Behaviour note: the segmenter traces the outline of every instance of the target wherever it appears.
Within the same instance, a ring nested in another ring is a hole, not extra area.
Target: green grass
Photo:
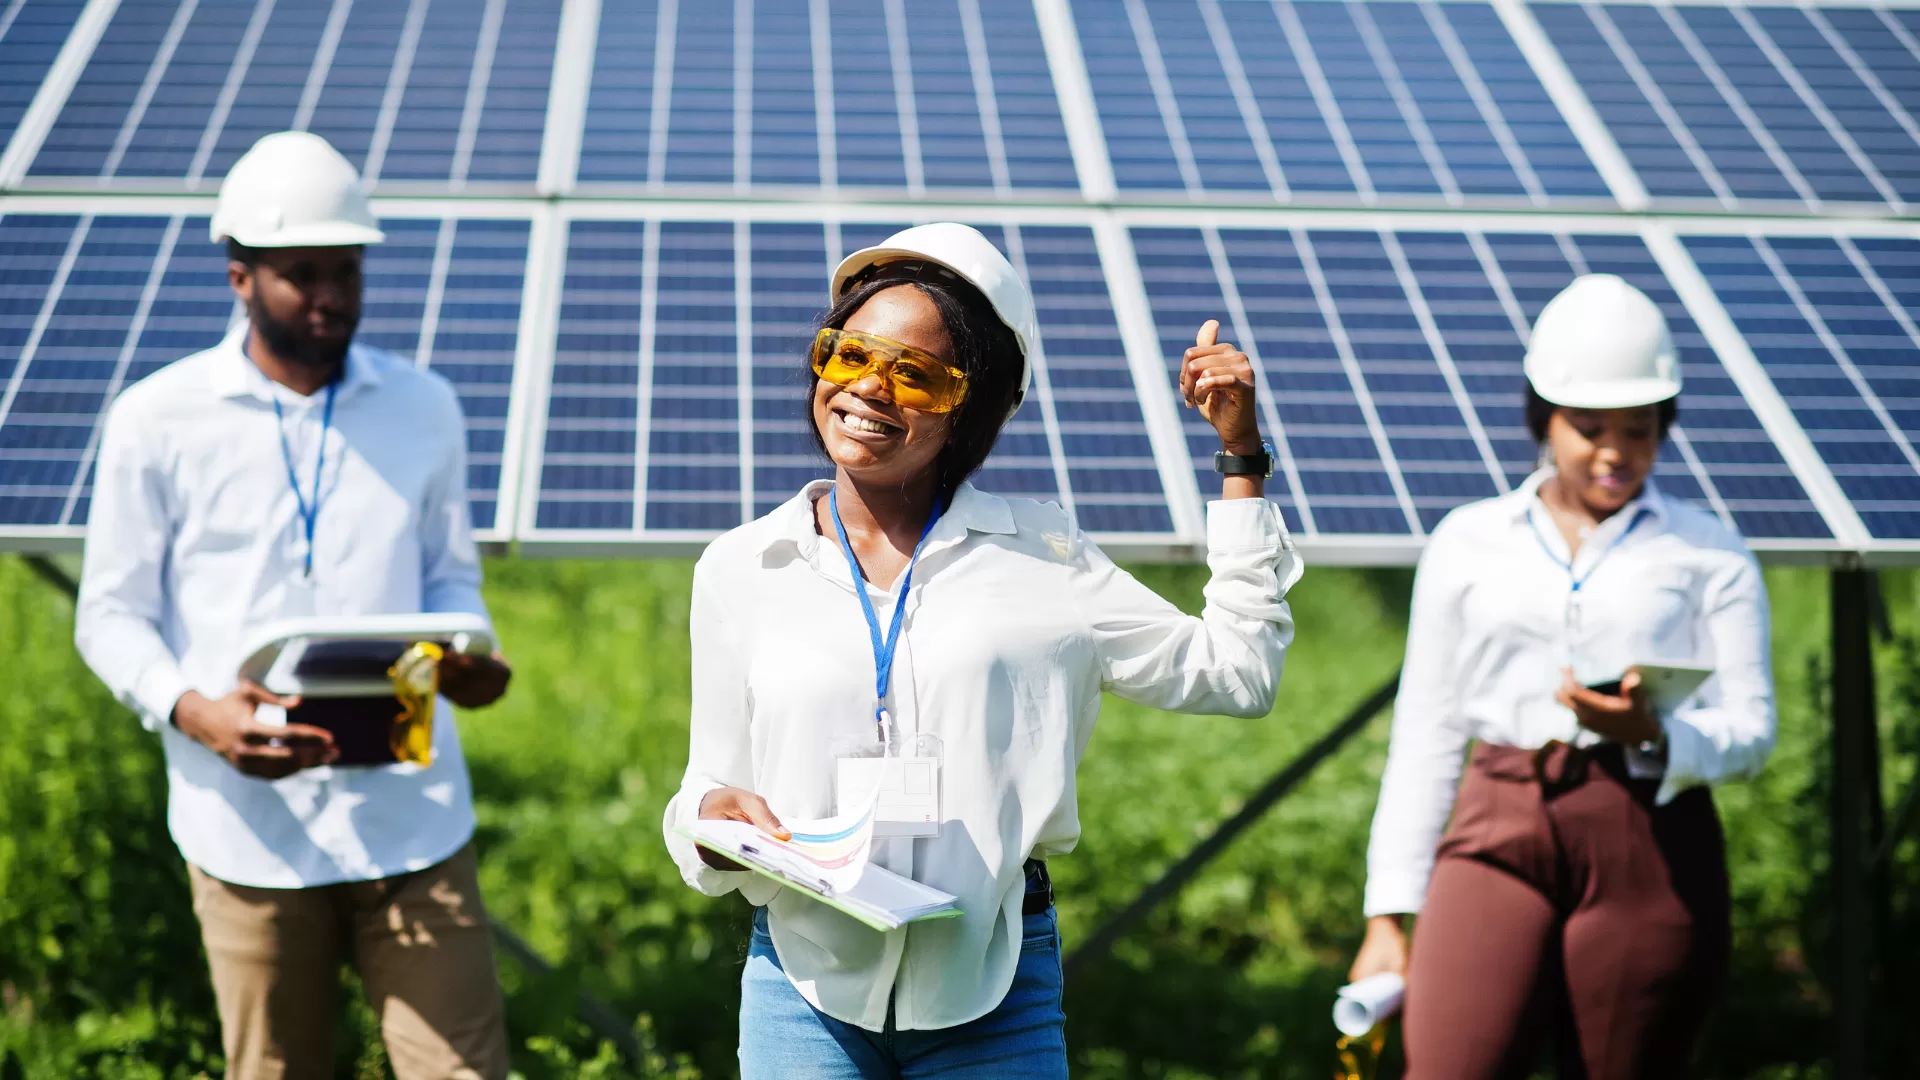
[[[490,909],[560,967],[542,980],[502,960],[518,1068],[528,1076],[627,1076],[572,1016],[573,991],[584,986],[633,1020],[649,1058],[642,1075],[732,1075],[738,976],[749,911],[739,899],[707,900],[681,886],[660,842],[660,815],[685,763],[688,562],[544,563],[504,560],[489,564],[489,598],[518,674],[503,704],[461,719],[478,801],[483,881]],[[164,776],[153,737],[108,698],[71,652],[70,606],[14,560],[0,558],[0,669],[11,675],[0,701],[0,1049],[30,1076],[217,1076],[218,1037],[180,861],[164,831]],[[1384,714],[1068,991],[1069,1034],[1078,1077],[1327,1077],[1331,1067],[1330,999],[1357,943],[1365,841],[1386,740]],[[1394,671],[1403,642],[1407,573],[1311,570],[1292,596],[1300,630],[1273,714],[1258,721],[1176,716],[1109,701],[1080,774],[1083,842],[1052,865],[1069,950]],[[1814,571],[1772,571],[1781,746],[1762,781],[1722,791],[1738,907],[1736,974],[1697,1071],[1715,1077],[1824,1076],[1823,894],[1825,581]],[[1904,785],[1920,747],[1920,668],[1910,639],[1881,651],[1889,797]],[[339,1076],[384,1075],[368,1012],[343,1005]],[[1197,606],[1204,573],[1192,567],[1142,569],[1148,583],[1185,606]],[[1913,955],[1920,916],[1896,905],[1888,955]],[[1897,574],[1887,584],[1897,626],[1914,628],[1914,580]],[[1909,844],[1896,880],[1920,878]],[[1887,992],[1912,1004],[1911,988],[1896,979]]]

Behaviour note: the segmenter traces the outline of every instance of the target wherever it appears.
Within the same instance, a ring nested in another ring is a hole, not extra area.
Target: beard
[[[348,322],[346,335],[337,342],[315,340],[302,323],[275,319],[257,297],[247,305],[250,321],[273,354],[304,367],[315,368],[330,368],[343,362],[351,343],[353,332],[357,327],[357,317]]]

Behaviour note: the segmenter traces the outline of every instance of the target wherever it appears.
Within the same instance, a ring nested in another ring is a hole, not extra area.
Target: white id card
[[[874,837],[933,837],[939,832],[939,758],[926,756],[900,758],[866,757],[843,757],[838,759],[836,781],[840,805],[844,811],[850,799],[864,797],[877,783],[881,785],[875,817]]]

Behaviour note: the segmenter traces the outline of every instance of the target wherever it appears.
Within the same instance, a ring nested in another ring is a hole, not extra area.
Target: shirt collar
[[[1655,525],[1665,525],[1669,515],[1667,498],[1652,476],[1647,476],[1639,493],[1609,520],[1616,518],[1625,523],[1629,523],[1642,514],[1649,516]],[[1541,468],[1529,475],[1513,493],[1511,508],[1514,522],[1524,523],[1538,498],[1539,487],[1556,473],[1551,466]]]
[[[251,396],[267,401],[273,400],[273,382],[248,358],[244,347],[250,324],[243,321],[231,330],[215,349],[218,361],[214,366],[212,381],[216,395],[229,398]],[[336,398],[347,398],[358,392],[378,387],[383,382],[377,363],[365,346],[355,343],[350,345],[342,376],[337,383]]]
[[[1004,499],[978,490],[969,482],[962,482],[948,508],[927,538],[922,555],[961,543],[970,533],[1013,534],[1018,531],[1011,509]],[[803,553],[810,553],[820,537],[815,528],[814,503],[832,488],[833,482],[827,478],[810,482],[794,497],[775,512],[776,526],[760,549],[763,554],[780,544],[790,544]]]

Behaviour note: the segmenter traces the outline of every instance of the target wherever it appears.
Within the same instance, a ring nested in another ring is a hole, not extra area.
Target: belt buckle
[[[1023,865],[1024,891],[1022,906],[1023,915],[1043,914],[1053,903],[1053,892],[1045,861],[1030,859]]]
[[[1589,762],[1588,755],[1580,748],[1558,740],[1552,740],[1536,750],[1533,757],[1534,776],[1541,789],[1544,798],[1549,800],[1574,789],[1584,783]]]

